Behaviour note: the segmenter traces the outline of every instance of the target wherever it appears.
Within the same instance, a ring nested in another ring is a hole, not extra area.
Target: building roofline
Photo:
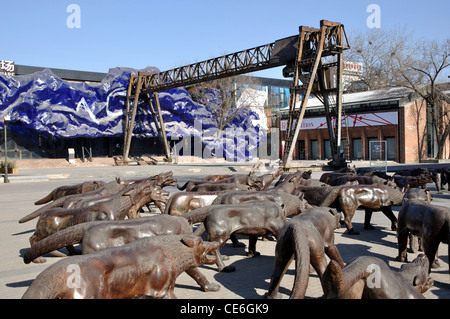
[[[49,69],[56,75],[62,79],[66,80],[79,81],[97,82],[101,82],[107,73],[84,71],[73,70],[54,68],[37,67],[35,66],[19,65],[15,64],[15,75],[25,75],[30,74],[41,71],[45,69]]]

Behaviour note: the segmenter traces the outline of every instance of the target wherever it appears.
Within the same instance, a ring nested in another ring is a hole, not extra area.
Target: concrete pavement
[[[46,264],[24,264],[22,257],[29,245],[28,239],[33,234],[36,219],[20,225],[17,220],[36,209],[34,202],[43,197],[57,186],[73,184],[86,180],[100,179],[106,181],[112,180],[117,177],[126,178],[144,177],[171,170],[178,179],[180,184],[192,178],[200,178],[209,174],[248,172],[253,165],[237,165],[217,164],[213,165],[162,165],[134,167],[52,168],[22,169],[22,174],[30,176],[47,176],[47,180],[37,181],[25,181],[18,183],[0,184],[0,237],[1,241],[0,278],[0,299],[20,298],[35,277],[44,269],[60,259],[50,256]],[[175,293],[178,298],[195,299],[261,299],[268,288],[274,261],[275,241],[260,241],[256,244],[261,256],[254,258],[246,258],[244,248],[234,248],[227,244],[222,252],[231,258],[224,263],[237,267],[234,273],[218,273],[215,266],[201,266],[202,271],[209,280],[221,284],[221,289],[217,292],[202,292],[190,276],[183,274],[177,280]],[[362,226],[364,215],[363,210],[358,210],[353,220],[354,227],[362,233],[358,236],[348,236],[343,227],[335,231],[335,240],[344,262],[348,263],[352,258],[362,255],[372,255],[383,259],[394,269],[399,269],[402,264],[394,260],[397,253],[396,233],[390,230],[390,222],[382,213],[374,213],[372,222],[376,229],[371,231],[364,230]],[[450,284],[448,252],[446,243],[439,246],[440,269],[432,269],[431,275],[436,284],[423,295],[431,299],[450,299]],[[280,297],[286,299],[289,295],[294,280],[294,265],[292,264],[283,279],[280,289]],[[311,273],[306,298],[319,298],[323,293],[316,273]],[[450,192],[446,191],[437,195],[433,184],[428,184],[434,196],[433,204],[446,206],[450,205]],[[323,172],[313,172],[313,179],[318,179]],[[166,189],[172,193],[178,192],[177,188],[171,187]],[[241,241],[248,244],[248,239],[244,236],[239,236]],[[408,259],[412,260],[417,254],[410,253]],[[399,206],[393,209],[397,215]]]

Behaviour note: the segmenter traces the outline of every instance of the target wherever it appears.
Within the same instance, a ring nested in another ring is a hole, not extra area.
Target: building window
[[[395,137],[386,137],[385,139],[387,143],[387,159],[390,160],[396,160],[396,148]]]
[[[315,160],[319,159],[319,145],[318,140],[311,140],[311,159]]]
[[[354,138],[353,140],[352,138],[353,152],[353,159],[362,159],[362,147],[361,138]]]
[[[297,145],[298,149],[298,154],[299,160],[306,160],[305,153],[305,141],[303,140],[300,141],[299,140]]]

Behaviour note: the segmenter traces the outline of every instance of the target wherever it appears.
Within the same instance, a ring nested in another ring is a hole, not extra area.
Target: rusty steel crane
[[[339,23],[321,20],[319,29],[303,26],[299,26],[299,34],[275,41],[271,43],[158,73],[150,73],[140,72],[136,75],[131,74],[127,91],[125,121],[123,156],[123,164],[127,163],[136,113],[139,99],[145,99],[148,103],[160,138],[164,146],[166,158],[170,161],[170,152],[167,140],[157,92],[164,90],[262,70],[286,65],[282,72],[285,77],[292,77],[289,100],[289,117],[282,163],[286,167],[292,156],[308,101],[310,95],[315,95],[324,105],[327,121],[334,167],[345,165],[345,160],[342,155],[341,148],[342,81],[343,59],[343,51],[349,48],[348,41],[343,25]],[[335,85],[329,85],[330,81],[326,81],[326,71],[331,68],[337,68]],[[335,118],[335,127],[331,124]]]

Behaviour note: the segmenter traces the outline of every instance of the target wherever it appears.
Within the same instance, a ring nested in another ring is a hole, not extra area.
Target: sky
[[[0,44],[0,60],[13,61],[17,64],[44,67],[69,69],[107,73],[110,68],[127,67],[142,69],[148,66],[157,66],[161,71],[270,43],[286,37],[298,34],[299,26],[319,27],[322,19],[343,23],[347,34],[373,27],[391,29],[404,27],[417,38],[430,39],[441,41],[450,37],[450,25],[449,21],[450,1],[446,0],[408,1],[386,0],[323,0],[319,1],[285,0],[270,1],[264,0],[180,0],[155,1],[131,0],[126,1],[106,0],[36,0],[32,1],[18,0],[12,1],[0,0],[0,28],[2,32]],[[258,76],[282,78],[281,68],[254,73]],[[376,10],[371,9],[370,4],[378,5]],[[368,18],[373,23],[367,23]]]

